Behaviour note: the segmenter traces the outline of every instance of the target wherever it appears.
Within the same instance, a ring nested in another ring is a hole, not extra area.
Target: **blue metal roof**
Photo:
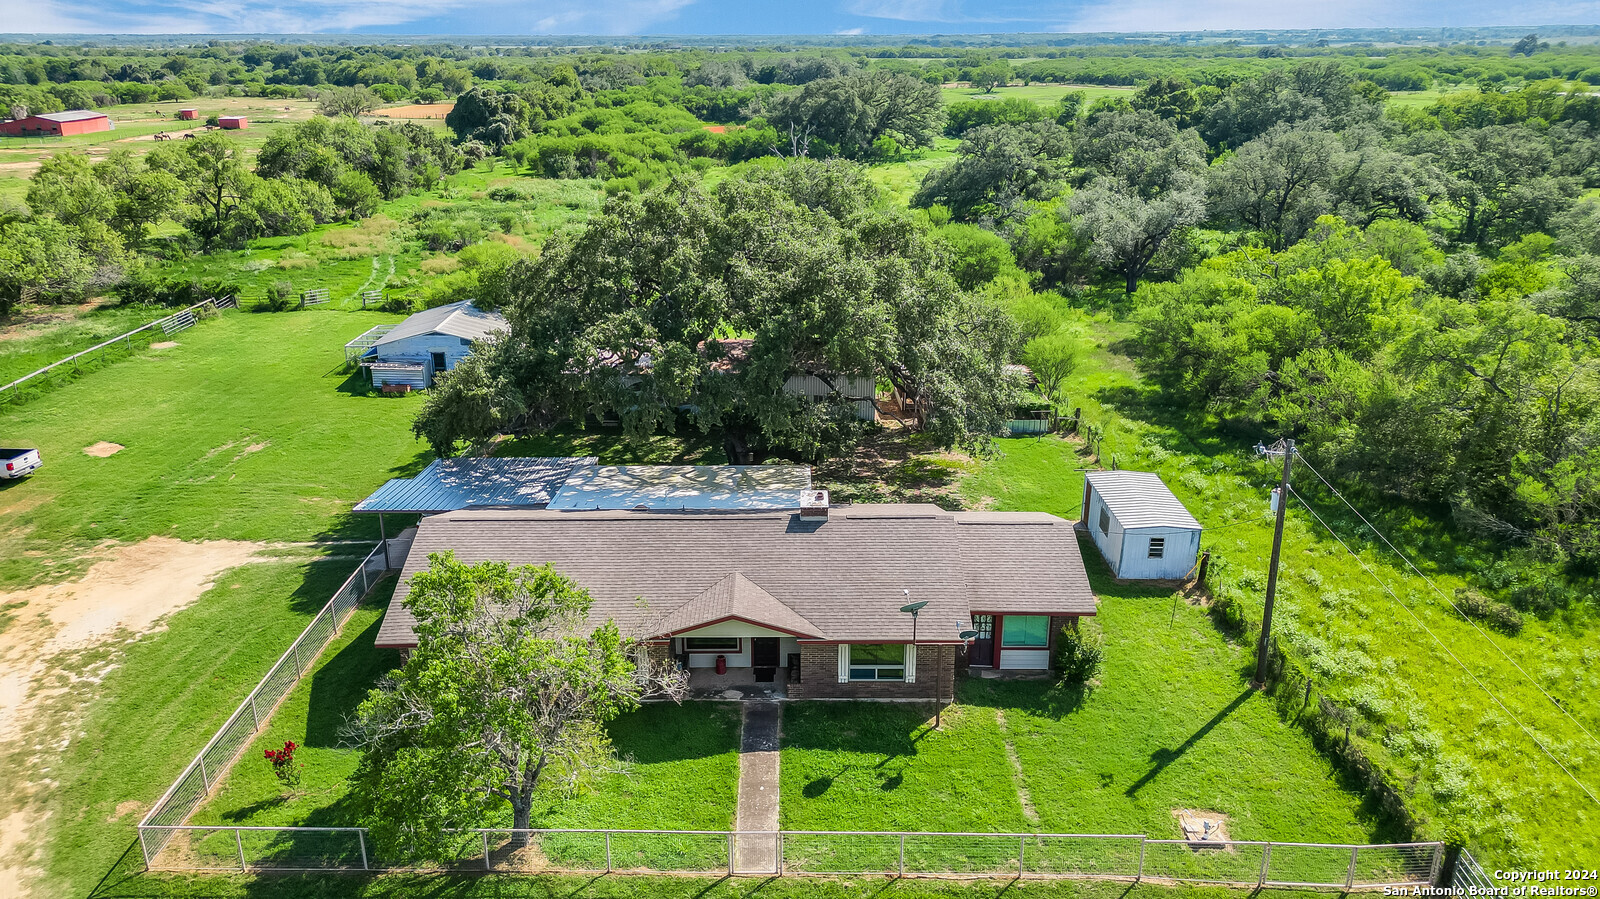
[[[435,460],[414,478],[392,479],[354,507],[354,512],[437,513],[475,507],[525,507],[546,505],[575,469],[595,464],[597,457],[512,457],[508,458],[458,458]]]

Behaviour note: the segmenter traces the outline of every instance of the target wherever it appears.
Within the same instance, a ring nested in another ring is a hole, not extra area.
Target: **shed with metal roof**
[[[1155,472],[1099,471],[1086,473],[1081,519],[1116,577],[1125,580],[1181,579],[1192,571],[1198,557],[1202,526]]]
[[[406,384],[419,389],[431,387],[437,372],[452,370],[472,351],[474,343],[509,330],[504,315],[478,308],[471,300],[464,300],[415,313],[396,325],[376,326],[346,345],[346,356],[368,368],[374,386]]]

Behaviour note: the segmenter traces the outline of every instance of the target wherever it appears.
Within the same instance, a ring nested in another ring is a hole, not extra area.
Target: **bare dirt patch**
[[[384,117],[408,119],[444,119],[453,109],[454,103],[439,103],[437,104],[416,104],[392,108],[375,110],[373,114],[379,117]]]
[[[175,341],[161,341],[150,344],[150,349],[168,349],[178,347],[179,343]]]
[[[21,603],[17,620],[0,633],[0,756],[9,760],[0,781],[0,897],[27,896],[24,884],[37,874],[39,842],[30,837],[45,819],[37,798],[48,786],[49,756],[63,748],[63,734],[74,734],[70,722],[112,666],[104,663],[89,671],[71,671],[63,662],[103,642],[160,629],[162,619],[196,601],[222,571],[258,560],[264,544],[233,541],[189,543],[163,537],[152,537],[136,544],[114,545],[77,581],[0,594],[0,607]],[[32,720],[47,705],[53,718],[48,722]]]
[[[1215,843],[1225,843],[1231,841],[1228,828],[1229,823],[1226,815],[1215,811],[1179,808],[1171,812],[1178,820],[1184,839],[1194,842]]]
[[[124,449],[123,445],[105,441],[101,441],[83,449],[84,453],[94,457],[103,458],[111,456]]]

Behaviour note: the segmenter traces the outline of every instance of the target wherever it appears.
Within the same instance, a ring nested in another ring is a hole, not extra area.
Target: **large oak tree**
[[[1001,375],[1016,337],[1004,310],[961,290],[948,272],[941,246],[908,216],[886,210],[863,170],[845,162],[792,161],[744,173],[707,192],[692,181],[676,180],[664,188],[611,201],[578,235],[553,238],[537,261],[520,267],[511,277],[508,336],[484,348],[443,380],[414,425],[441,455],[506,428],[546,426],[590,413],[614,412],[633,437],[673,430],[680,420],[724,437],[732,450],[753,444],[813,458],[841,445],[854,431],[859,402],[873,402],[875,390],[858,395],[850,384],[892,384],[919,409],[919,427],[941,445],[982,443],[1008,416],[1012,390]],[[784,387],[792,375],[809,375],[828,386],[827,395],[815,401]]]

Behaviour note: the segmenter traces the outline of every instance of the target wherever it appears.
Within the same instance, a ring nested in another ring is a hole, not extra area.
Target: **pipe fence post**
[[[493,870],[487,831],[480,831],[484,856],[485,870],[489,871]]]
[[[247,873],[247,868],[244,852],[242,844],[242,835],[239,829],[235,828],[236,843],[241,869],[241,873]]]
[[[208,774],[206,769],[204,753],[203,750],[199,758],[199,769],[202,776],[203,785],[208,793],[210,786]]]
[[[1258,888],[1264,885],[1266,881],[1271,853],[1272,845],[1269,841],[1264,847],[1262,860],[1258,877]]]
[[[906,834],[902,833],[899,837],[899,876],[903,878],[906,872],[905,859],[905,854]]]
[[[299,641],[298,638],[292,646],[292,654],[294,659],[298,678],[303,676],[303,670],[299,652]]]
[[[775,831],[775,844],[776,853],[774,874],[777,876],[782,876],[784,872],[784,842],[783,831]]]
[[[1019,837],[1018,880],[1024,876],[1025,869],[1024,858],[1026,842],[1026,835]]]
[[[248,698],[254,726],[254,730],[259,731],[261,726],[258,712],[255,700],[255,693],[253,690]]]
[[[1140,845],[1139,860],[1138,870],[1136,874],[1136,883],[1141,882],[1145,865],[1146,849],[1148,837],[1142,837]]]
[[[727,836],[727,872],[730,877],[734,875],[735,871],[735,833],[729,832]]]
[[[610,875],[613,871],[612,848],[612,835],[610,831],[606,831],[604,835],[605,837],[605,847],[606,873]]]
[[[370,870],[370,866],[365,841],[365,829],[356,830],[362,861],[363,870]]]
[[[1351,856],[1344,885],[1345,891],[1350,891],[1353,885],[1357,867],[1357,863],[1360,845],[1352,847]]]

